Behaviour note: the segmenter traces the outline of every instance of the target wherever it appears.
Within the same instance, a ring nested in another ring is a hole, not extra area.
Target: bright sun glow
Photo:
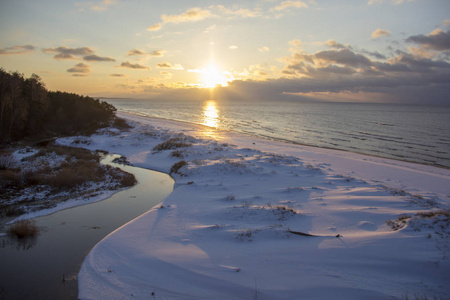
[[[201,76],[202,86],[208,88],[213,88],[218,86],[222,86],[224,87],[228,85],[228,81],[226,75],[225,77],[224,72],[219,71],[214,65],[215,64],[211,64],[206,68],[201,70]]]

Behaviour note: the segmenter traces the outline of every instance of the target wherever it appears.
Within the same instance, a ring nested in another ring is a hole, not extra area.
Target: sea
[[[409,104],[386,104],[311,102],[275,101],[218,101],[214,100],[198,101],[178,101],[134,99],[106,99],[100,99],[112,104],[120,111],[151,117],[183,121],[275,140],[299,144],[342,150],[448,168],[450,168],[450,106],[413,105]]]

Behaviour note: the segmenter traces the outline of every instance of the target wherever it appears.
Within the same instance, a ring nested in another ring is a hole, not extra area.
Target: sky
[[[177,99],[193,100],[206,98],[223,99],[326,101],[441,104],[450,105],[450,0],[244,0],[240,1],[210,0],[168,0],[164,1],[142,0],[94,0],[90,1],[30,0],[0,0],[0,67],[7,71],[18,71],[28,77],[34,73],[40,76],[49,90],[58,90],[98,97],[115,97]]]

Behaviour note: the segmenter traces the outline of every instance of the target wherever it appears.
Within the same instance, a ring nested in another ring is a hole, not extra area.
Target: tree
[[[48,92],[41,78],[34,73],[29,79],[17,72],[7,72],[0,68],[0,143],[9,143],[26,137],[43,138],[56,135],[66,135],[80,133],[91,133],[99,128],[107,126],[115,117],[116,108],[110,104],[93,98],[58,91],[54,92]]]

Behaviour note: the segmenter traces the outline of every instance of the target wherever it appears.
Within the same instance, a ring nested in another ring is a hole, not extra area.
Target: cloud
[[[439,51],[450,50],[450,30],[445,32],[440,29],[438,29],[427,35],[419,35],[411,36],[405,40],[408,42],[419,44],[427,48]]]
[[[362,53],[367,54],[378,59],[386,59],[386,56],[382,54],[377,51],[372,51],[364,50],[365,49],[361,50]]]
[[[167,15],[165,14],[161,15],[161,18],[164,23],[174,23],[176,24],[188,22],[195,22],[214,17],[215,15],[211,13],[211,11],[206,9],[202,9],[198,7],[197,7],[189,9],[185,12],[178,15]]]
[[[10,55],[27,54],[31,52],[36,49],[33,45],[16,45],[18,46],[9,47],[0,49],[0,55]]]
[[[164,55],[167,51],[163,50],[154,50],[156,51],[152,51],[152,52],[148,54],[151,56],[156,57],[160,57]]]
[[[373,40],[377,39],[381,37],[386,37],[391,35],[391,33],[390,31],[379,28],[372,33],[371,38]]]
[[[197,7],[191,8],[182,13],[173,15],[163,14],[161,16],[161,22],[156,23],[146,28],[149,31],[156,31],[161,30],[164,25],[169,23],[176,24],[191,22],[196,22],[211,18],[224,18],[228,19],[241,18],[250,18],[265,17],[260,7],[253,10],[241,7],[237,4],[233,4],[232,8],[228,8],[223,5],[211,5],[205,8]],[[295,1],[289,0],[281,3],[281,4],[270,9],[271,12],[279,12],[294,8],[305,8],[309,5],[302,1]],[[211,32],[211,27],[205,31],[206,33]],[[313,4],[313,0],[308,0]]]
[[[434,59],[417,55],[413,52],[409,53],[396,50],[398,55],[386,59],[383,55],[376,52],[370,52],[362,49],[359,53],[349,48],[321,51],[311,54],[303,52],[293,53],[289,58],[285,58],[286,65],[282,71],[284,78],[264,81],[264,86],[256,83],[251,83],[251,90],[262,88],[261,93],[284,95],[306,95],[310,93],[350,93],[357,96],[372,94],[381,95],[390,101],[401,102],[409,101],[418,103],[425,101],[444,104],[449,104],[449,100],[445,93],[450,93],[450,63],[442,59]],[[373,61],[362,53],[378,56],[381,61]],[[243,88],[248,89],[245,83],[238,83]],[[267,90],[273,88],[272,92]]]
[[[329,50],[321,51],[315,54],[315,58],[323,61],[328,62],[336,63],[353,67],[366,67],[371,65],[371,60],[366,57],[362,55],[355,53],[348,49],[341,49],[337,51],[335,50]]]
[[[326,45],[331,48],[341,49],[346,48],[348,48],[344,45],[339,43],[334,40],[329,40],[325,42],[325,46]]]
[[[129,51],[128,52],[127,56],[147,56],[160,57],[164,55],[167,51],[163,50],[156,50],[149,53],[140,50],[134,49],[133,49]]]
[[[120,66],[121,67],[135,69],[142,69],[142,70],[146,69],[147,70],[151,68],[138,64],[133,64],[127,61],[123,62],[122,62]]]
[[[260,52],[269,52],[270,50],[270,48],[266,46],[264,46],[260,48],[257,50]]]
[[[254,65],[250,65],[249,68],[244,71],[244,74],[239,74],[244,76],[242,77],[244,78],[253,79],[257,79],[261,80],[261,77],[264,77],[269,75],[269,73],[267,71],[265,66],[258,64]]]
[[[171,63],[167,62],[161,62],[163,63],[158,63],[157,66],[158,68],[162,68],[178,70],[182,70],[185,68],[179,64],[176,64],[172,65]]]
[[[147,53],[143,51],[135,49],[131,49],[133,50],[129,50],[127,56],[143,56],[147,55]]]
[[[110,5],[116,4],[117,1],[113,0],[104,0],[96,4],[92,5],[91,5],[90,9],[94,11],[103,11],[109,8]]]
[[[233,17],[250,18],[254,18],[259,17],[262,15],[260,11],[256,10],[253,11],[248,9],[239,8],[234,10],[232,9],[226,8],[225,6],[221,5],[217,5],[215,6],[210,7],[212,8],[216,8],[220,11],[226,15]]]
[[[160,73],[164,78],[165,79],[171,79],[173,75],[173,74],[167,71],[161,71]]]
[[[162,22],[154,24],[154,25],[147,27],[147,31],[157,31],[161,29],[164,24],[170,23],[177,24],[189,22],[197,22],[206,19],[216,17],[209,9],[203,9],[199,7],[195,7],[190,9],[180,14],[176,15],[172,15],[162,14],[161,17]]]
[[[295,47],[302,47],[303,45],[301,41],[297,39],[292,40],[288,41],[288,44]]]
[[[158,23],[156,24],[155,24],[146,28],[148,29],[146,30],[151,31],[157,31],[161,29],[162,28],[162,24]]]
[[[101,57],[97,55],[93,54],[93,55],[84,56],[83,60],[90,61],[105,62],[112,61],[112,62],[116,61],[116,60],[110,57]]]
[[[305,2],[299,1],[294,1],[288,0],[290,1],[285,1],[283,2],[279,5],[272,8],[271,11],[281,11],[292,8],[307,8],[308,6]]]
[[[72,73],[74,73],[73,76],[88,76],[90,72],[90,66],[83,63],[78,63],[80,64],[76,64],[74,67],[67,69],[67,72]]]
[[[412,2],[416,0],[413,0],[381,0],[369,0],[368,5],[379,4],[383,4],[385,2],[390,2],[392,4],[398,5],[403,3],[404,2]]]
[[[75,59],[73,60],[80,59],[76,56],[85,56],[94,54],[94,52],[91,48],[87,47],[75,48],[70,48],[63,46],[60,47],[54,48],[47,48],[43,49],[44,54],[45,53],[54,53],[56,54],[52,57],[55,59],[60,60]]]
[[[443,30],[437,30],[427,35],[411,36],[408,41],[420,44],[420,49],[412,48],[405,50],[404,44],[398,44],[402,51],[394,49],[392,43],[389,56],[379,52],[356,48],[349,45],[332,40],[316,45],[323,45],[323,50],[309,53],[303,48],[300,40],[292,40],[284,47],[291,47],[290,55],[280,60],[284,64],[283,68],[272,70],[270,66],[260,65],[252,65],[238,74],[233,74],[235,78],[240,78],[229,83],[228,87],[215,88],[214,95],[218,99],[256,99],[269,100],[280,99],[309,100],[313,99],[329,100],[336,99],[356,101],[375,101],[434,104],[450,104],[450,84],[450,64],[444,52],[430,51],[426,53],[418,51],[426,46],[441,49],[445,47]],[[210,97],[202,89],[186,88],[179,90],[174,90],[166,85],[158,93],[158,98],[184,99]],[[163,72],[173,67],[172,63],[165,62],[158,64],[161,76],[171,76]],[[193,69],[187,71],[199,73],[202,71]],[[154,87],[151,91],[156,92]]]
[[[113,73],[115,74],[111,74],[108,76],[115,77],[127,77],[125,76],[127,75],[123,74]]]

